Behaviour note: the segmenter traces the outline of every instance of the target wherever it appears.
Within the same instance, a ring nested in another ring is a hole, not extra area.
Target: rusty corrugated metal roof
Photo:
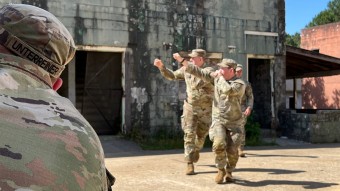
[[[336,75],[340,74],[340,59],[335,57],[330,56],[313,51],[294,47],[290,46],[286,46],[286,78],[288,79],[308,77],[314,77],[329,76]]]

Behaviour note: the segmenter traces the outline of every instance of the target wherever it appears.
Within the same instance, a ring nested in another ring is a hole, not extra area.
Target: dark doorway
[[[271,112],[271,89],[270,66],[270,59],[248,59],[249,67],[249,81],[252,86],[254,98],[254,104],[253,113],[254,121],[260,122],[261,128],[271,128],[271,119],[272,121]]]
[[[22,0],[22,4],[26,4],[35,6],[43,9],[48,11],[47,0]]]
[[[93,127],[98,134],[101,135],[116,134],[120,132],[121,128],[121,110],[123,90],[122,87],[122,53],[100,52],[77,51],[76,56],[76,108],[80,111]]]

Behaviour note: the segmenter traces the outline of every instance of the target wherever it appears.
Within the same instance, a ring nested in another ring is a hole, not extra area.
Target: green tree
[[[340,0],[331,0],[328,4],[328,8],[331,13],[332,17],[333,17],[335,22],[340,21]]]
[[[307,28],[310,27],[321,25],[327,24],[330,23],[337,22],[335,18],[335,15],[329,10],[326,10],[322,11],[312,19],[312,21],[306,26]]]
[[[300,38],[300,33],[295,33],[294,35],[286,34],[285,39],[285,44],[288,45],[295,47],[300,47],[301,37]]]
[[[314,17],[310,23],[306,26],[307,28],[310,27],[331,23],[340,21],[340,0],[331,0],[327,5],[327,6],[326,10],[322,11]]]

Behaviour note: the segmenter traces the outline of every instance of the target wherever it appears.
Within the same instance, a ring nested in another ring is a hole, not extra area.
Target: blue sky
[[[291,35],[297,33],[295,32],[301,33],[301,29],[305,28],[306,25],[319,13],[327,8],[327,5],[330,0],[287,0],[285,1],[286,5],[286,33],[291,34]]]

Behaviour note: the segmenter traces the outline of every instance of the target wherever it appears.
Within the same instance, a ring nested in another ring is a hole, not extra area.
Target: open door
[[[90,123],[99,135],[108,134],[115,134],[119,133],[121,129],[122,103],[123,90],[122,85],[122,53],[102,52],[77,51],[76,56],[76,107]]]
[[[248,67],[249,81],[252,86],[254,98],[254,104],[253,113],[254,121],[260,122],[261,128],[271,129],[272,114],[271,109],[271,88],[270,65],[270,59],[258,59],[250,58],[248,61]]]

